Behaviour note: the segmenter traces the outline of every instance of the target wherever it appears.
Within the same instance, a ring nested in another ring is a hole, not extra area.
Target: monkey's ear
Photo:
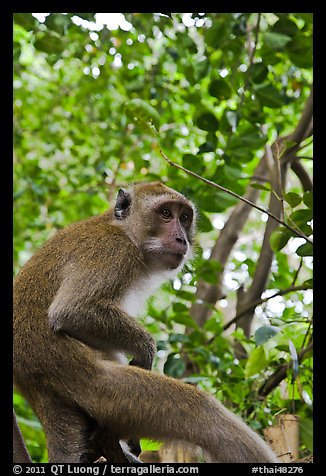
[[[115,217],[118,219],[125,219],[128,214],[129,209],[132,201],[130,193],[128,192],[124,189],[120,189],[118,193],[114,210]]]

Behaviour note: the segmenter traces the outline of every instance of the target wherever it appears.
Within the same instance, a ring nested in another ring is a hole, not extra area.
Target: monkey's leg
[[[93,449],[93,454],[95,457],[92,462],[93,462],[101,456],[104,456],[109,462],[119,464],[137,463],[141,463],[141,461],[133,455],[125,445],[121,446],[118,436],[113,434],[109,430],[108,428],[100,425],[98,425],[94,432],[91,445]]]
[[[65,406],[62,402],[54,400],[48,400],[47,404],[43,406],[44,410],[41,418],[46,436],[48,452],[48,458],[50,463],[79,463],[81,457],[88,449],[88,445],[89,429],[91,420],[88,416],[71,407]]]

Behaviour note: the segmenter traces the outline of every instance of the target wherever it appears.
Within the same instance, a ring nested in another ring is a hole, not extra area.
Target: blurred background
[[[129,182],[160,180],[192,199],[199,211],[198,236],[195,258],[175,281],[167,284],[151,299],[142,321],[157,340],[158,348],[155,369],[184,380],[213,394],[260,433],[278,424],[280,415],[294,415],[299,423],[296,458],[310,455],[312,451],[312,173],[313,169],[312,126],[312,13],[15,13],[13,42],[14,68],[14,266],[15,274],[42,243],[67,224],[102,212],[112,205],[119,187]],[[41,425],[25,400],[15,392],[14,407],[28,448],[35,463],[48,461]],[[222,191],[169,164],[160,152],[160,148],[171,161],[227,189]],[[243,196],[269,213],[263,212],[231,195],[227,191]],[[275,221],[268,213],[277,217],[282,223]]]

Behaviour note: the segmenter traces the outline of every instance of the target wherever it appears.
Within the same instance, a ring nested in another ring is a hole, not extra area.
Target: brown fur
[[[190,442],[210,452],[214,460],[222,462],[272,462],[276,459],[265,443],[256,434],[211,396],[177,380],[150,372],[155,346],[153,339],[139,323],[122,309],[124,294],[135,287],[145,277],[151,277],[151,265],[157,272],[171,266],[170,258],[165,261],[164,249],[153,257],[143,243],[154,234],[156,246],[172,248],[180,246],[180,232],[192,244],[194,224],[185,231],[177,222],[158,225],[159,219],[153,210],[157,203],[175,203],[170,207],[175,215],[184,209],[194,212],[192,205],[184,197],[159,183],[134,186],[130,190],[132,201],[129,217],[118,221],[111,212],[76,223],[59,232],[42,247],[25,265],[16,278],[14,286],[14,380],[17,387],[30,403],[43,424],[47,439],[50,462],[79,462],[83,454],[89,450],[98,458],[102,448],[110,446],[103,443],[103,433],[94,434],[94,428],[102,430],[114,447],[118,439],[148,437],[158,439],[172,438]],[[133,356],[133,364],[143,368],[124,366],[119,361],[119,351]],[[120,462],[120,456],[113,450],[112,462]]]

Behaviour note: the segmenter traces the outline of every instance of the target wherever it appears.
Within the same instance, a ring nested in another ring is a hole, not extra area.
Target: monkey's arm
[[[109,356],[116,350],[124,352],[133,356],[132,364],[147,369],[151,369],[156,349],[155,341],[147,331],[132,317],[126,313],[110,300],[105,299],[102,294],[96,293],[96,289],[90,291],[88,282],[81,279],[67,278],[62,283],[49,309],[49,324],[55,332],[63,332],[83,342]]]

